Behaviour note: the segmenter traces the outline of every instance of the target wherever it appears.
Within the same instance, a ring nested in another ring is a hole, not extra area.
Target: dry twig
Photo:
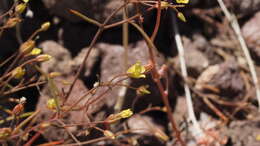
[[[258,108],[260,112],[260,92],[258,82],[258,80],[255,68],[254,63],[250,55],[248,48],[244,39],[242,36],[239,24],[238,23],[237,19],[235,15],[229,12],[222,0],[218,0],[218,2],[221,8],[231,25],[231,26],[236,34],[239,42],[241,46],[241,48],[244,54],[249,67],[250,72],[252,77],[253,82],[255,86],[257,99],[258,101]]]
[[[204,137],[205,135],[198,122],[195,116],[194,110],[193,107],[192,99],[190,90],[187,83],[184,82],[184,86],[185,94],[187,105],[189,117],[193,124],[193,125],[197,132],[197,135],[194,135],[198,138]],[[181,71],[182,75],[184,78],[185,79],[188,77],[187,73],[186,62],[185,64],[184,54],[184,50],[183,46],[178,29],[178,26],[176,22],[176,17],[171,12],[172,17],[174,30],[175,32],[174,37],[176,42],[177,48],[179,55],[180,63],[181,67]]]

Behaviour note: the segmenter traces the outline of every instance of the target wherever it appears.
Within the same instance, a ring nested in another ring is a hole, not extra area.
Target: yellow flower
[[[181,4],[188,4],[189,2],[189,0],[176,0],[176,3]]]
[[[131,109],[127,109],[122,111],[119,113],[119,114],[121,118],[127,118],[133,115],[133,111],[132,113]]]
[[[56,105],[57,106],[54,98],[51,98],[47,100],[47,108],[51,110],[52,110],[56,109]]]
[[[146,71],[144,66],[142,66],[140,62],[138,62],[136,63],[130,67],[127,71],[128,76],[134,78],[144,78],[146,77],[144,73],[146,72],[144,71]]]
[[[133,111],[132,113],[131,109],[127,109],[125,110],[124,110],[119,113],[115,114],[111,114],[106,120],[106,122],[113,123],[121,119],[126,118],[127,118],[133,115]]]
[[[25,69],[24,69],[21,67],[17,67],[17,68],[13,70],[12,75],[15,79],[19,79],[23,77],[25,73]]]
[[[32,55],[38,55],[43,51],[39,48],[35,48],[29,53]]]

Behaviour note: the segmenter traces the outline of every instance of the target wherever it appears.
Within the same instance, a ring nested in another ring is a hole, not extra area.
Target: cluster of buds
[[[125,110],[124,110],[119,113],[115,114],[111,114],[105,121],[109,123],[113,123],[121,119],[123,119],[131,117],[133,115],[133,111],[132,113],[131,109],[127,109]]]

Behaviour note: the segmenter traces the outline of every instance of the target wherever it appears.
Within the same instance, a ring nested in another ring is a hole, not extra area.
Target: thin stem
[[[181,139],[180,132],[177,127],[173,116],[172,113],[172,109],[169,103],[168,98],[168,93],[164,91],[163,86],[160,80],[158,75],[158,71],[156,69],[155,62],[155,58],[153,50],[156,50],[156,48],[151,40],[147,34],[136,24],[131,22],[132,25],[141,33],[145,40],[148,46],[150,58],[150,60],[154,66],[151,71],[154,81],[156,84],[159,90],[161,95],[162,95],[161,97],[165,106],[166,106],[168,119],[169,119],[173,129],[173,134],[172,134],[174,137],[174,133],[175,133],[178,140],[182,146],[185,146],[185,144],[183,140]]]
[[[99,27],[102,27],[102,24],[97,21],[93,19],[91,19],[88,17],[77,11],[71,9],[68,11],[77,16],[78,16],[84,20]]]
[[[113,11],[111,15],[107,17],[103,24],[100,26],[92,41],[91,42],[91,43],[88,50],[85,55],[83,60],[79,68],[78,69],[76,74],[73,80],[72,84],[69,89],[69,90],[64,98],[65,100],[66,101],[69,96],[70,95],[73,88],[76,82],[76,81],[78,78],[84,67],[84,63],[88,60],[87,59],[99,37],[103,31],[104,29],[104,27],[114,15],[128,4],[129,3],[126,3],[124,4],[114,11]]]
[[[244,54],[249,67],[250,72],[252,77],[253,82],[255,86],[256,91],[256,95],[258,102],[258,109],[260,113],[260,91],[259,87],[258,80],[255,67],[247,46],[245,41],[241,33],[240,27],[235,15],[230,13],[226,7],[222,0],[218,0],[218,2],[221,8],[231,25],[234,31],[238,38],[238,40],[241,46],[241,48]]]
[[[177,21],[175,15],[172,14],[174,12],[171,12],[173,22],[173,24],[175,35],[174,37],[176,42],[177,48],[179,54],[179,58],[181,66],[181,71],[182,75],[184,78],[185,80],[188,76],[187,71],[186,64],[184,56],[184,50],[180,36],[178,29],[178,26],[176,22]],[[195,113],[193,107],[192,99],[190,90],[187,83],[185,82],[184,81],[184,86],[185,94],[188,110],[189,117],[192,122],[194,127],[196,130],[198,138],[200,138],[204,136],[203,130],[201,129],[199,124],[196,118]]]
[[[129,31],[128,22],[124,23],[123,22],[122,37],[123,38],[122,42],[124,49],[124,71],[126,71],[128,67],[128,45],[129,35]],[[125,94],[127,90],[127,87],[124,87],[124,86],[119,89],[119,97],[118,95],[116,103],[114,107],[115,112],[121,111],[123,104],[125,100]],[[127,20],[128,16],[128,11],[127,7],[128,6],[124,7],[123,12],[123,20]],[[128,84],[128,80],[123,80],[124,84]],[[124,3],[127,3],[127,0],[124,0]]]
[[[157,14],[155,27],[151,37],[151,41],[154,42],[154,41],[159,29],[161,16],[161,0],[158,0],[157,5]]]

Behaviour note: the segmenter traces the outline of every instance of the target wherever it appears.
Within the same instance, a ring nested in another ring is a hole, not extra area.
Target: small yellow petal
[[[22,67],[18,67],[15,69],[14,70],[12,73],[12,75],[15,79],[19,79],[23,77],[25,73],[25,69],[22,68]]]
[[[30,54],[33,55],[38,55],[43,51],[39,48],[34,48],[31,52]]]
[[[144,73],[146,72],[144,71],[146,71],[144,66],[142,66],[140,62],[138,62],[136,63],[130,67],[127,71],[128,76],[134,78],[144,78],[146,77]]]
[[[30,1],[28,0],[22,0],[24,3],[28,3]]]
[[[176,3],[181,4],[188,4],[189,2],[189,0],[176,0]]]
[[[54,98],[51,98],[47,100],[47,108],[51,110],[57,109],[56,108],[57,106]]]
[[[131,109],[127,109],[122,111],[119,113],[119,114],[121,118],[127,118],[133,115],[133,111],[132,113]]]

